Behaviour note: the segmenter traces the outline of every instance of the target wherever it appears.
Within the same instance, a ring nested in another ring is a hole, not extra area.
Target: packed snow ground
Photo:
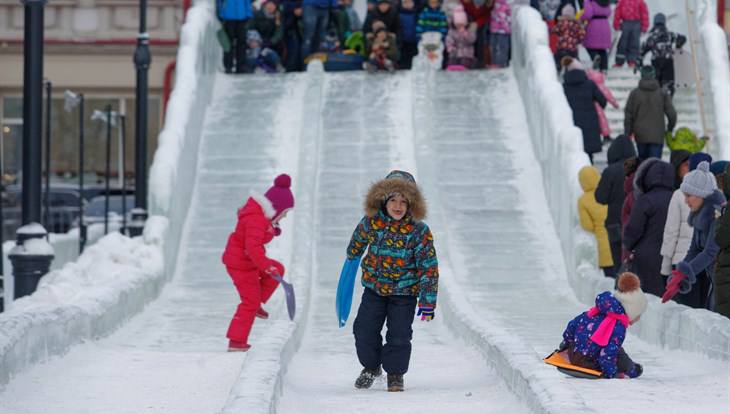
[[[666,351],[629,336],[626,351],[645,367],[645,376],[635,381],[584,381],[566,378],[540,360],[558,344],[567,320],[584,309],[568,288],[562,257],[544,197],[539,166],[532,152],[524,111],[511,70],[491,72],[377,75],[358,73],[325,75],[319,119],[304,125],[301,114],[320,103],[311,101],[307,91],[317,84],[307,75],[272,77],[217,77],[212,104],[206,115],[196,187],[181,246],[178,273],[157,301],[111,337],[76,346],[66,355],[28,369],[10,381],[0,395],[0,412],[187,413],[217,412],[230,399],[250,399],[257,412],[268,412],[271,401],[263,394],[240,396],[240,384],[268,381],[283,367],[282,394],[273,404],[277,412],[403,412],[418,409],[436,412],[526,412],[529,408],[557,412],[722,412],[730,399],[730,365],[687,352]],[[359,370],[350,329],[362,289],[358,287],[349,324],[338,330],[334,310],[334,292],[348,239],[362,213],[361,200],[369,184],[395,167],[413,170],[430,204],[428,223],[434,233],[442,271],[442,292],[435,322],[414,321],[414,351],[404,394],[385,393],[383,382],[364,392],[351,386]],[[299,209],[285,221],[284,235],[271,244],[270,255],[283,260],[300,296],[300,346],[287,366],[271,365],[268,373],[257,363],[286,323],[280,290],[266,307],[273,313],[270,321],[256,321],[251,341],[254,347],[248,354],[226,354],[225,329],[239,299],[219,260],[225,241],[235,222],[235,212],[251,189],[263,191],[280,171],[292,172]],[[293,232],[310,219],[313,232]],[[296,259],[311,255],[311,267]]]

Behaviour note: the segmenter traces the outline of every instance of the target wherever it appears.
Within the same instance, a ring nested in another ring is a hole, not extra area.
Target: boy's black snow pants
[[[363,367],[369,369],[376,369],[381,365],[388,374],[405,374],[408,370],[411,351],[412,328],[417,300],[416,296],[380,296],[369,288],[365,288],[353,327],[358,358]],[[384,323],[387,325],[386,341],[384,345],[381,333]]]

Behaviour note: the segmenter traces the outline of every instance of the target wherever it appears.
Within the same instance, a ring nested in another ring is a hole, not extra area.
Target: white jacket
[[[685,196],[680,190],[676,190],[673,194],[668,209],[667,218],[664,229],[662,246],[660,252],[663,257],[661,268],[661,275],[671,275],[672,265],[678,263],[684,259],[690,246],[693,234],[693,230],[687,221],[691,210],[684,200]]]

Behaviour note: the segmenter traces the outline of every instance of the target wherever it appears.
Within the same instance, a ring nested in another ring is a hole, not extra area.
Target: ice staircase
[[[608,72],[605,82],[619,103],[618,109],[608,105],[606,112],[613,137],[624,132],[624,109],[631,91],[638,86],[640,77],[638,73],[634,74],[633,70],[628,68],[611,68]],[[699,135],[703,135],[703,128],[699,102],[695,87],[688,88],[678,88],[673,99],[673,103],[678,115],[677,127],[688,127]],[[706,134],[712,137],[712,115],[709,108],[705,107],[705,115],[708,129]]]

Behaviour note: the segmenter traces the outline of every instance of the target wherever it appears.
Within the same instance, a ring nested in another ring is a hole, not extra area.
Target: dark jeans
[[[491,33],[489,36],[489,42],[491,50],[491,58],[492,64],[501,67],[507,67],[509,62],[510,50],[510,43],[511,39],[509,34],[497,33]]]
[[[301,55],[301,47],[302,41],[299,34],[295,31],[292,30],[286,34],[285,40],[286,50],[286,58],[284,64],[287,72],[298,71],[303,70],[303,59]]]
[[[595,60],[596,56],[600,56],[600,64],[599,69],[605,73],[608,69],[608,54],[606,49],[593,49],[587,48],[587,50],[592,62]]]
[[[638,20],[627,20],[622,22],[621,28],[622,33],[618,43],[616,57],[616,64],[621,65],[626,61],[630,63],[637,63],[639,59],[641,28],[641,22]]]
[[[481,27],[478,27],[476,34],[477,38],[475,46],[476,51],[477,67],[482,69],[486,63],[488,57],[485,52],[489,45],[489,41],[488,24],[486,24]]]
[[[418,53],[417,43],[408,43],[404,42],[401,46],[400,60],[398,65],[400,69],[411,69],[412,65],[412,60]]]
[[[230,41],[231,47],[229,52],[223,52],[223,64],[226,72],[231,73],[235,65],[237,73],[243,72],[246,64],[246,29],[247,21],[225,20],[222,21],[223,27]]]
[[[325,39],[327,27],[329,22],[329,9],[309,5],[305,5],[303,8],[302,23],[303,21],[303,38],[301,50],[303,59],[319,50],[320,42]]]
[[[602,369],[596,360],[594,360],[585,355],[584,355],[579,352],[575,352],[573,348],[568,349],[568,354],[571,364],[590,369],[602,371]],[[622,347],[618,350],[617,361],[617,373],[627,373],[634,367],[634,363],[630,357],[626,353]]]
[[[675,90],[674,84],[675,80],[674,63],[673,59],[658,58],[652,60],[652,65],[654,68],[656,73],[656,77],[662,87],[663,88],[669,91],[673,97]]]
[[[369,288],[365,288],[362,296],[362,300],[353,327],[358,358],[363,367],[369,369],[377,369],[381,364],[386,372],[392,374],[405,374],[408,370],[411,351],[412,328],[417,300],[416,296],[380,296]],[[381,332],[385,322],[387,327],[386,342],[384,346]]]
[[[280,58],[276,52],[268,48],[266,48],[261,51],[260,57],[256,58],[247,58],[246,63],[246,72],[252,72],[258,67],[266,67],[269,71],[273,71],[277,69],[280,64]]]
[[[663,147],[663,144],[641,144],[637,143],[638,157],[643,160],[652,157],[661,159]]]

